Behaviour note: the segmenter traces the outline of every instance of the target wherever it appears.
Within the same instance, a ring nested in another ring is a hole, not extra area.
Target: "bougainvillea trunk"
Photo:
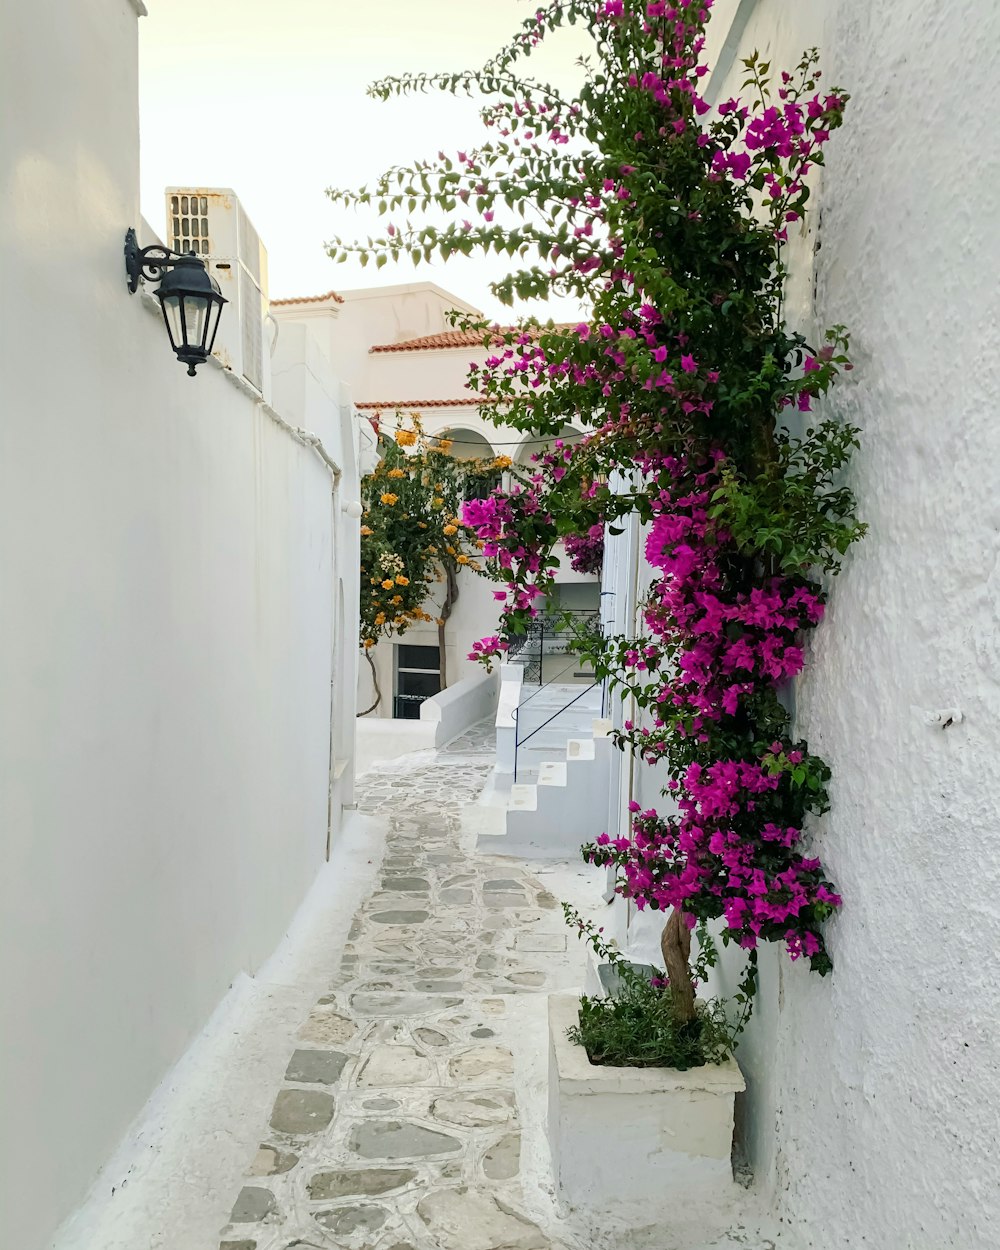
[[[668,976],[675,1014],[680,1021],[686,1022],[695,1019],[695,994],[689,962],[691,942],[690,930],[685,923],[682,911],[675,907],[661,934],[661,951]]]
[[[375,698],[373,703],[363,711],[357,713],[358,718],[365,716],[377,709],[381,702],[382,695],[379,684],[377,670],[374,661],[367,650],[363,654],[368,663],[371,670]]]

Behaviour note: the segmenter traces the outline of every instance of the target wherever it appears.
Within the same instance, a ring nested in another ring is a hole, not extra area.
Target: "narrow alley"
[[[386,824],[386,846],[378,886],[356,911],[337,977],[303,1022],[267,1126],[221,1240],[221,1250],[283,1250],[287,1247],[337,1246],[466,1250],[496,1246],[540,1250],[559,1240],[536,1177],[545,1170],[527,1163],[543,1149],[545,994],[580,984],[585,957],[565,926],[557,897],[515,861],[479,856],[465,845],[474,841],[475,801],[493,764],[493,730],[484,724],[414,768],[385,763],[359,779],[359,809]]]

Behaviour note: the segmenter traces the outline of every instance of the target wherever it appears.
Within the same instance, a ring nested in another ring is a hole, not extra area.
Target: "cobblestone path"
[[[221,1250],[324,1250],[330,1246],[366,1250],[544,1250],[554,1241],[527,1212],[520,1178],[521,1126],[514,1082],[518,1045],[513,996],[562,988],[578,980],[579,955],[569,951],[558,901],[513,860],[490,859],[463,848],[461,814],[480,792],[493,762],[492,733],[479,728],[416,768],[383,765],[359,779],[359,809],[387,822],[387,844],[378,886],[356,913],[338,977],[305,1019],[260,1145],[222,1236]]]

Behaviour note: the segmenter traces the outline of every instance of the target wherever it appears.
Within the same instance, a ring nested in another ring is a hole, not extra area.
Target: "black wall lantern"
[[[197,365],[206,361],[212,351],[222,307],[227,302],[202,260],[193,253],[180,254],[159,244],[140,249],[134,229],[128,228],[124,250],[130,292],[135,293],[141,278],[159,279],[160,284],[155,293],[160,302],[171,345],[179,360],[186,365],[188,374],[194,377]]]

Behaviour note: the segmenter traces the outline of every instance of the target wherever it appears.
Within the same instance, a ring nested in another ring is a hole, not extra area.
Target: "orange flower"
[[[415,445],[417,441],[417,435],[415,431],[406,429],[400,429],[396,431],[395,440],[399,446],[407,447]]]
[[[396,585],[405,586],[409,585],[409,579],[401,574],[396,576],[395,581]]]
[[[440,440],[438,444],[438,450],[443,453],[447,453],[453,445],[453,440],[445,438]]]
[[[359,529],[362,536],[371,536],[374,532],[369,526],[363,526]]]
[[[457,562],[461,564],[469,564],[469,557],[464,554],[460,554],[457,558]]]
[[[365,649],[369,649],[375,645],[375,640],[370,638],[364,639],[363,645]]]
[[[457,527],[453,524],[448,524],[443,527],[443,533],[448,536],[453,535],[457,533]]]
[[[386,492],[380,496],[380,500],[383,505],[392,506],[398,502],[398,496],[390,492]]]
[[[495,468],[505,469],[511,466],[512,462],[512,458],[506,455],[502,455],[497,457],[496,457],[493,463]]]
[[[394,588],[394,581],[390,578],[383,580],[381,584],[384,589],[388,590]]]
[[[393,596],[390,602],[392,605],[397,606],[402,603],[402,596],[397,594]]]
[[[406,475],[405,471],[399,468],[394,468],[389,470],[387,476],[396,479],[404,478]]]

